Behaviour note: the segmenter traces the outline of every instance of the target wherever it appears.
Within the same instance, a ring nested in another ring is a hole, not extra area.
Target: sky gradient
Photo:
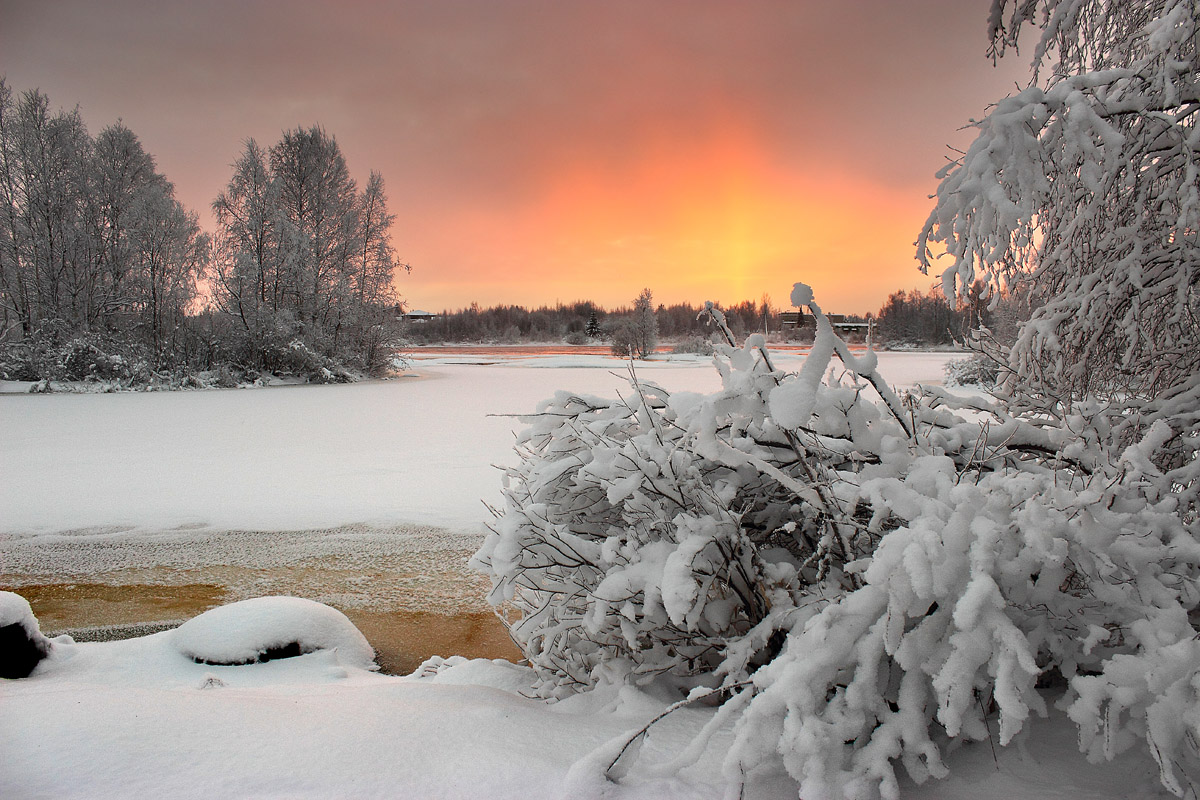
[[[913,245],[951,146],[964,148],[972,138],[962,126],[1026,78],[1026,57],[1019,54],[994,67],[985,56],[986,1],[895,0],[692,2],[442,0],[419,3],[351,2],[169,2],[0,0],[0,71],[16,92],[39,87],[57,108],[78,105],[93,135],[119,118],[136,133],[184,202],[211,229],[210,203],[224,186],[247,138],[270,147],[286,129],[320,124],[336,137],[360,186],[373,168],[385,177],[397,254],[413,267],[396,285],[410,307],[436,311],[478,303],[536,305],[584,299],[610,307],[630,303],[644,286],[661,302],[739,301],[768,295],[784,307],[794,281],[810,283],[824,308],[844,312],[875,311],[891,292],[933,283],[917,271]]]

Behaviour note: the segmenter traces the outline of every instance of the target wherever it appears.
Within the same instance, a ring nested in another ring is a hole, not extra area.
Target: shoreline
[[[388,674],[407,674],[432,655],[517,659],[522,657],[484,599],[489,582],[465,566],[482,537],[429,526],[413,525],[382,527],[352,525],[299,531],[215,531],[204,528],[157,530],[94,528],[59,533],[0,536],[0,587],[27,598],[46,633],[82,634],[80,641],[109,641],[160,632],[213,607],[253,597],[288,594],[325,603],[347,615],[375,647],[379,666]]]

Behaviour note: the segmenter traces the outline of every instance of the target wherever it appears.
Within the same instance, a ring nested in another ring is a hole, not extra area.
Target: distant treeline
[[[404,333],[406,339],[415,344],[446,343],[480,343],[551,342],[566,341],[581,344],[591,341],[609,341],[617,323],[634,315],[634,308],[625,306],[610,310],[588,301],[577,302],[540,307],[530,310],[516,304],[482,308],[477,304],[454,311],[444,311],[429,320],[408,323]],[[702,306],[688,304],[658,305],[654,309],[658,338],[673,341],[706,336],[711,330],[701,318]],[[723,309],[734,332],[739,335],[751,332],[780,330],[779,311],[766,299],[759,303],[745,301]]]
[[[530,309],[515,305],[482,308],[477,304],[454,311],[443,311],[431,319],[411,322],[405,327],[405,339],[414,344],[450,343],[587,342],[609,341],[616,326],[633,315],[631,306],[607,310],[587,300]],[[947,346],[960,341],[981,324],[991,329],[999,340],[1010,341],[1018,322],[1028,316],[1028,307],[1012,295],[1001,298],[994,309],[989,309],[989,300],[981,297],[981,287],[973,287],[955,308],[948,303],[937,285],[925,293],[918,289],[894,292],[876,314],[840,316],[846,323],[872,321],[876,341],[890,346]],[[764,296],[759,302],[747,300],[730,306],[721,306],[735,336],[758,332],[778,335],[785,340],[811,341],[814,329],[810,318],[797,327],[784,317],[785,312]],[[702,306],[689,304],[659,305],[655,308],[658,338],[670,342],[707,337],[711,330],[702,317]],[[845,334],[854,340],[863,338],[861,333]]]
[[[944,346],[963,341],[975,330],[982,326],[990,330],[994,339],[1008,345],[1014,341],[1018,324],[1029,317],[1032,310],[1027,294],[1019,291],[1007,293],[996,298],[993,308],[992,298],[983,297],[983,284],[977,283],[968,290],[955,306],[948,303],[939,285],[935,285],[926,293],[917,289],[892,293],[874,318],[877,340],[887,345]]]

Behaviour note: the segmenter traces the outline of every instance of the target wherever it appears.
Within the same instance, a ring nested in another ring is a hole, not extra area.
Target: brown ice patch
[[[172,586],[151,584],[118,585],[86,583],[24,585],[14,590],[29,601],[43,631],[52,632],[69,629],[127,625],[139,623],[185,620],[226,601],[227,591],[217,584],[193,583]]]

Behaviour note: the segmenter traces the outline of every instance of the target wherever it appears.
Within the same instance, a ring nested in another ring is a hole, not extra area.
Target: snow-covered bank
[[[101,644],[56,643],[53,654],[30,679],[0,683],[0,796],[14,800],[38,798],[194,797],[525,798],[590,796],[587,792],[564,794],[569,766],[606,741],[643,724],[665,705],[633,689],[587,697],[552,707],[517,694],[529,680],[526,670],[505,662],[452,660],[431,662],[426,678],[388,678],[362,669],[339,650],[320,650],[303,656],[235,667],[200,665],[182,653],[173,631],[133,640]],[[691,798],[720,797],[712,767],[681,779],[639,781],[616,797]],[[652,759],[663,748],[675,745],[709,713],[688,709],[661,727],[645,752]]]
[[[677,778],[651,778],[649,769],[678,752],[714,711],[703,707],[682,708],[654,727],[620,784],[605,784],[597,777],[598,749],[635,731],[665,708],[665,700],[630,688],[604,690],[549,705],[519,694],[532,678],[528,670],[505,662],[434,659],[422,673],[400,679],[365,671],[333,649],[233,668],[199,664],[186,657],[167,632],[128,641],[97,644],[55,643],[51,657],[28,679],[0,683],[0,796],[9,800],[148,797],[431,798],[663,800],[721,798],[720,750],[727,737],[717,735],[712,753]],[[1051,722],[1034,721],[1027,739],[994,752],[985,742],[966,746],[949,755],[951,778],[919,787],[906,785],[903,797],[923,800],[965,800],[1090,798],[1096,800],[1165,797],[1148,756],[1132,752],[1106,764],[1090,766],[1076,750],[1072,729],[1057,711]],[[746,798],[796,798],[795,785],[783,775],[767,774],[753,782]]]

